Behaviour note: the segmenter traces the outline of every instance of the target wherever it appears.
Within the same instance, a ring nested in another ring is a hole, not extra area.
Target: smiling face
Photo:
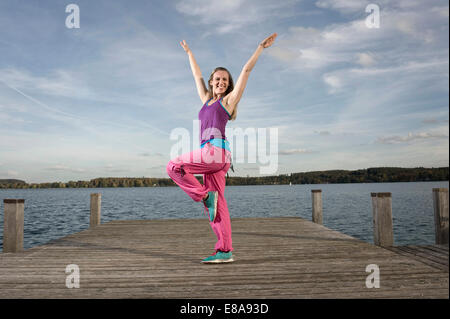
[[[229,75],[227,71],[221,70],[217,70],[219,71],[214,72],[209,82],[210,87],[212,88],[213,96],[218,96],[216,95],[224,96],[229,86]]]

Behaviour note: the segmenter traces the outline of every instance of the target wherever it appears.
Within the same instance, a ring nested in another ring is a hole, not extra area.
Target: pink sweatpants
[[[226,182],[225,176],[230,166],[231,153],[225,149],[217,147],[207,143],[204,147],[182,155],[170,161],[167,166],[167,172],[171,179],[178,185],[195,201],[200,202],[209,191],[218,191],[217,215],[214,222],[210,222],[211,227],[216,235],[218,240],[215,246],[215,250],[226,251],[233,251],[232,242],[230,217],[224,193]],[[203,185],[195,178],[194,174],[203,174]]]

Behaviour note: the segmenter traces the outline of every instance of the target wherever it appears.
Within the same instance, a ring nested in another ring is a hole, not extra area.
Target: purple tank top
[[[225,128],[227,123],[231,116],[222,104],[220,99],[215,102],[211,105],[208,105],[208,103],[211,99],[204,104],[199,113],[200,127],[200,144],[211,139],[226,139],[225,132]]]

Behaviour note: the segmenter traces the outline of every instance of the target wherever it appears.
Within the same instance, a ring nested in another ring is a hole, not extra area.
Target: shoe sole
[[[208,261],[202,261],[202,263],[207,264],[212,264],[225,263],[229,263],[234,262],[234,259],[232,258],[228,259],[220,259]]]

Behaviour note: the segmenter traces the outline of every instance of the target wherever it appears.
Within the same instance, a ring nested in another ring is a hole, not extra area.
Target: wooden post
[[[3,245],[3,253],[14,253],[23,251],[24,223],[24,199],[4,199],[4,222]]]
[[[449,210],[448,203],[449,199],[448,188],[433,188],[433,198],[434,210],[435,232],[435,243],[439,245],[440,244],[449,244]]]
[[[372,200],[373,214],[374,236],[374,244],[380,246],[393,246],[394,241],[393,234],[392,209],[392,202],[391,193],[371,193]]]
[[[92,193],[90,196],[90,227],[94,227],[100,224],[101,216],[101,194],[99,193]]]
[[[392,198],[391,193],[371,193],[372,198],[373,228],[373,240],[375,245],[388,247],[394,245],[394,234],[392,220]]]
[[[312,190],[312,220],[314,223],[323,224],[322,202],[322,190],[318,189],[319,190]]]

